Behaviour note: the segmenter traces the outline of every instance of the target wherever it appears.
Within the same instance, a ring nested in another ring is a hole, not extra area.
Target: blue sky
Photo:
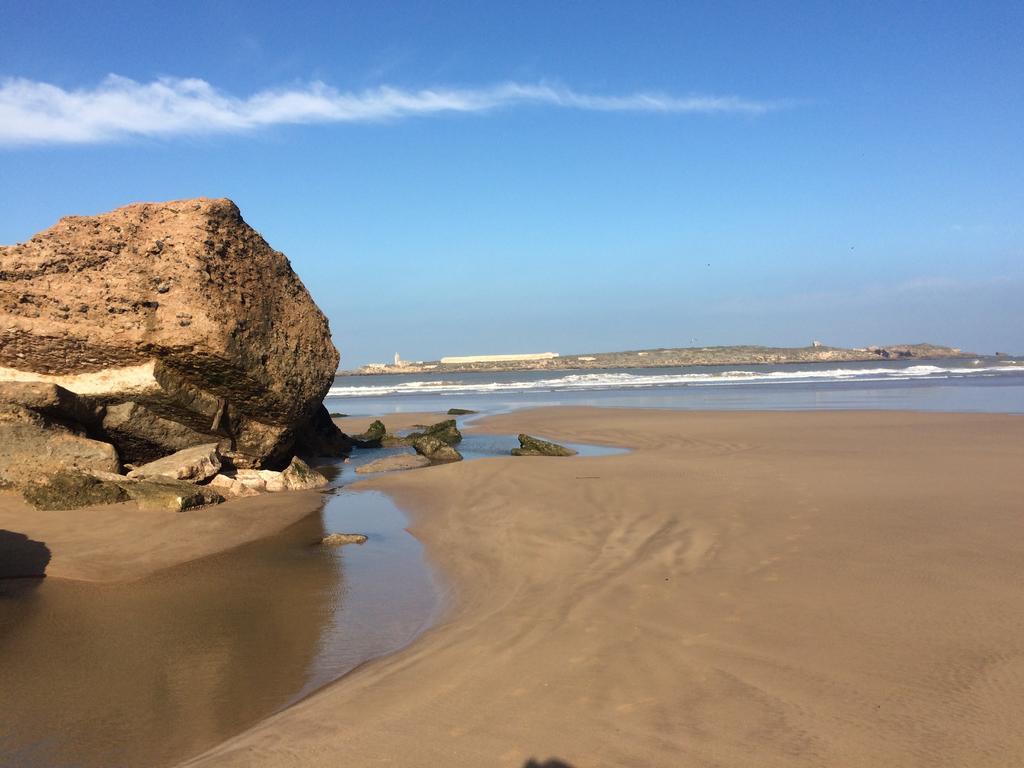
[[[806,344],[813,338],[850,345],[927,340],[983,351],[1024,349],[1024,4],[1008,3],[782,3],[582,2],[310,3],[301,11],[269,3],[15,3],[0,2],[0,243],[20,242],[65,214],[98,213],[133,201],[221,195],[235,199],[247,220],[289,258],[331,322],[345,367],[388,358],[428,359],[448,354],[553,350],[566,353],[691,344]]]

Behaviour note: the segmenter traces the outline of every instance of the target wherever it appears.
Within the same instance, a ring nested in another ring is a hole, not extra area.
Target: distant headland
[[[372,363],[351,371],[339,371],[338,375],[371,375],[437,372],[482,372],[669,367],[703,365],[744,365],[827,362],[852,362],[881,360],[958,358],[974,356],[957,348],[925,343],[850,348],[834,347],[816,341],[805,347],[773,347],[746,345],[654,349],[583,354],[561,355],[553,352],[444,357],[435,361],[404,361],[396,354],[392,363]]]

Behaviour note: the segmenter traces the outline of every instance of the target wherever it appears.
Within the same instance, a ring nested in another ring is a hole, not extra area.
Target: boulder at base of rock
[[[450,419],[439,422],[427,427],[421,431],[409,434],[406,439],[412,443],[417,439],[423,437],[431,437],[449,445],[455,445],[462,441],[462,434],[457,428],[455,419]]]
[[[241,480],[221,474],[217,474],[209,482],[209,487],[226,496],[235,497],[255,496],[259,494],[259,491],[244,484]]]
[[[160,476],[148,479],[135,481],[130,480],[122,485],[123,490],[144,509],[157,509],[178,512],[223,502],[225,497],[209,486],[198,486],[191,483]]]
[[[346,533],[333,533],[326,536],[321,540],[321,544],[327,546],[339,546],[349,544],[362,544],[366,542],[368,537],[366,535]]]
[[[221,467],[221,460],[217,444],[213,443],[184,449],[165,457],[141,466],[128,473],[128,478],[140,480],[159,478],[167,478],[197,483],[210,479],[218,473]]]
[[[265,470],[245,469],[241,469],[236,471],[234,478],[252,491],[259,492],[264,492],[268,490],[267,485],[267,481],[264,475],[275,476],[280,474],[278,473]]]
[[[448,462],[461,461],[463,458],[459,451],[450,445],[432,436],[424,436],[414,439],[412,444],[417,453],[421,454],[433,462]]]
[[[129,496],[121,486],[114,482],[104,481],[83,472],[69,471],[57,471],[50,477],[48,482],[33,482],[26,485],[23,490],[23,496],[32,506],[42,510],[66,510],[89,506],[117,503],[128,500]]]
[[[543,440],[524,434],[519,434],[518,437],[521,447],[510,451],[513,456],[552,456],[563,457],[576,455],[577,451],[548,441]]]
[[[0,486],[20,486],[30,482],[38,482],[55,473],[70,469],[92,469],[115,473],[120,471],[120,463],[114,447],[109,444],[90,439],[32,410],[13,403],[0,403]]]
[[[294,457],[291,462],[281,474],[286,490],[303,490],[320,488],[326,486],[329,482],[325,476],[309,467],[305,462],[298,457]]]
[[[277,492],[289,490],[300,490],[320,488],[329,484],[327,478],[309,467],[301,459],[295,458],[284,471],[241,469],[236,471],[235,479],[251,490],[263,492]]]
[[[415,454],[400,454],[400,455],[385,457],[368,463],[356,468],[356,473],[362,474],[413,469],[430,465],[430,459],[423,455]]]

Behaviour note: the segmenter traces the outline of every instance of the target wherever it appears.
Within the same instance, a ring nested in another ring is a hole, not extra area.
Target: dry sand
[[[1024,765],[1024,435],[1024,417],[990,415],[878,413],[702,413],[548,408],[492,418],[483,427],[496,432],[525,431],[556,439],[634,447],[625,457],[488,459],[375,479],[365,485],[391,492],[413,516],[413,528],[451,592],[445,619],[405,651],[371,664],[190,763],[205,766],[523,766],[531,758],[582,768],[592,766],[1000,766]]]

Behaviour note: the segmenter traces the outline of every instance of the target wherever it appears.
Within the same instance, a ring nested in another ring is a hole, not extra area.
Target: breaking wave
[[[395,395],[462,394],[526,391],[559,391],[694,386],[717,386],[738,384],[907,380],[991,376],[1007,373],[1024,374],[1024,366],[1005,366],[966,368],[950,368],[931,365],[915,365],[902,368],[838,368],[822,370],[777,370],[759,371],[729,370],[720,372],[641,374],[618,372],[572,373],[561,376],[539,379],[488,381],[433,380],[401,381],[383,384],[332,386],[327,397],[361,397]]]

